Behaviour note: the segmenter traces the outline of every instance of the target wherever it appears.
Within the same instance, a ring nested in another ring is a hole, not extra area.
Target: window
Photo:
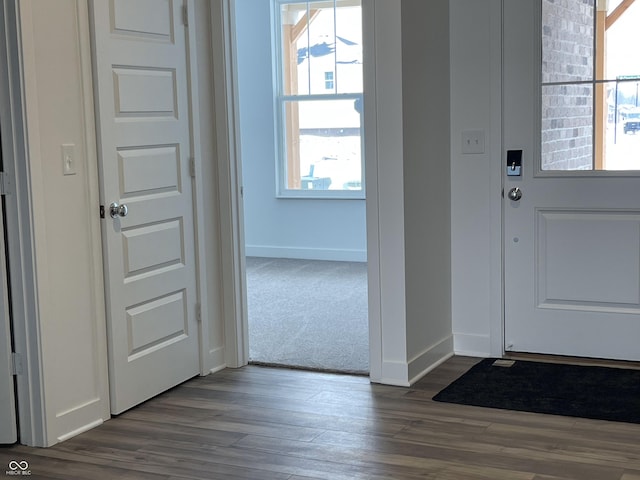
[[[334,73],[332,72],[325,72],[325,89],[328,90],[334,90]]]
[[[360,0],[316,0],[304,1],[274,0],[276,16],[276,66],[277,88],[276,97],[279,188],[279,195],[299,197],[345,198],[364,198],[363,169],[363,140],[362,117],[363,109],[362,20]]]
[[[640,103],[638,94],[640,82],[640,57],[637,52],[637,31],[640,26],[640,3],[633,0],[566,0],[562,2],[551,0],[541,0],[542,7],[541,144],[542,170],[557,171],[640,170],[640,163],[636,160],[640,146]]]

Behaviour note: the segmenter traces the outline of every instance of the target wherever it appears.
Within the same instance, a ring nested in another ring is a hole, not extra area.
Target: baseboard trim
[[[367,254],[366,250],[332,249],[298,248],[300,247],[282,247],[266,246],[246,245],[245,250],[246,256],[253,257],[280,258],[303,259],[314,260],[337,261],[367,262]]]
[[[381,367],[381,373],[380,378],[371,379],[372,382],[387,385],[405,387],[409,387],[410,385],[408,381],[408,367],[406,362],[399,362],[383,361]]]
[[[208,354],[208,363],[207,361],[208,370],[204,373],[205,375],[219,371],[227,367],[225,360],[225,347],[221,346],[210,350]]]
[[[489,335],[480,335],[468,334],[454,333],[454,351],[456,355],[475,357],[491,357],[491,339]]]
[[[409,385],[412,385],[445,361],[454,355],[454,342],[453,335],[449,335],[440,341],[424,350],[420,353],[409,360],[408,367],[408,373]]]
[[[104,423],[103,419],[97,419],[72,431],[66,433],[57,437],[57,442],[62,442],[94,428]],[[53,445],[48,445],[51,446]]]
[[[382,361],[381,374],[379,378],[371,378],[372,382],[388,385],[405,387],[409,387],[435,368],[454,355],[453,348],[453,336],[450,335],[419,353],[407,362],[396,362]]]

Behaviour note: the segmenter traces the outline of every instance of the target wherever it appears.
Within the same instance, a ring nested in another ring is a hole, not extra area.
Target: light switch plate
[[[462,154],[481,154],[485,153],[485,134],[484,130],[464,130],[461,135],[462,147]]]
[[[76,173],[75,144],[63,144],[61,148],[62,153],[63,169],[63,175],[75,175]]]

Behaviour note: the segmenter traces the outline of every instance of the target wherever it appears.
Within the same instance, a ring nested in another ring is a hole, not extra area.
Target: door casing
[[[0,11],[0,35],[7,49],[0,49],[0,121],[3,129],[4,157],[5,174],[11,187],[6,197],[7,207],[6,214],[12,309],[14,319],[13,324],[14,348],[21,364],[17,369],[16,384],[20,443],[31,446],[44,446],[46,442],[46,427],[44,410],[43,383],[41,364],[40,338],[35,265],[35,254],[32,229],[31,190],[29,179],[28,151],[26,139],[25,109],[23,91],[22,50],[20,24],[20,2],[2,0]]]

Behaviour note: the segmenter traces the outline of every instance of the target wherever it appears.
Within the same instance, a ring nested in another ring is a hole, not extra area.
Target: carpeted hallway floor
[[[369,362],[367,300],[367,267],[365,263],[247,257],[246,262],[248,300],[250,362],[356,373],[369,373]]]

